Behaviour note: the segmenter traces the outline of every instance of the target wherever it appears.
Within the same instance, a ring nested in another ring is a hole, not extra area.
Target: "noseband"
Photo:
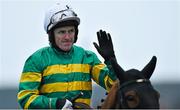
[[[123,89],[128,86],[133,84],[144,83],[151,84],[149,80],[147,79],[136,79],[138,80],[134,80],[128,81],[122,84],[119,89],[120,95],[120,105],[123,109],[124,108],[128,107],[128,105],[125,101],[125,96],[123,94]]]

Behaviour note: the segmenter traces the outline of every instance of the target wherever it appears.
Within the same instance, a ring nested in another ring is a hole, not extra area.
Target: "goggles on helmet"
[[[55,13],[54,13],[50,19],[50,22],[48,26],[47,25],[47,30],[49,30],[53,27],[59,22],[60,22],[68,20],[75,20],[79,23],[80,22],[79,18],[78,18],[76,13],[70,9],[68,8],[69,9],[62,10]]]

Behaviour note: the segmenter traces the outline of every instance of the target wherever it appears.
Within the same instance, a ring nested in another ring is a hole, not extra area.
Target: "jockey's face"
[[[59,47],[61,50],[65,51],[69,51],[71,48],[74,42],[75,32],[75,27],[73,26],[67,26],[63,27],[57,28],[54,30],[55,42],[58,48]]]

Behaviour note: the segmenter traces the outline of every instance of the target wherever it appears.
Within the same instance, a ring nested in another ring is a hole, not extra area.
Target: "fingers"
[[[93,45],[96,47],[94,48],[99,48],[98,44],[95,42],[93,42]]]
[[[97,32],[98,40],[106,40],[106,41],[110,40],[111,42],[111,37],[109,33],[106,33],[106,31],[101,30]]]
[[[108,38],[109,38],[109,42],[113,49],[113,45],[112,41],[111,36],[108,32],[107,34]]]
[[[103,31],[101,30],[97,32],[98,42],[100,47],[103,46],[104,39],[103,38],[103,34],[102,36]]]
[[[111,36],[108,32],[107,34],[107,38],[108,36],[109,41],[112,41]]]
[[[97,43],[93,42],[94,47],[95,47],[100,54],[100,51],[101,53],[100,48]]]

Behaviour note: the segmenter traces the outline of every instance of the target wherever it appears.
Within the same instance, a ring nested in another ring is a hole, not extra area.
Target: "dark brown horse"
[[[144,108],[153,109],[158,109],[159,107],[159,93],[155,90],[151,84],[150,80],[149,80],[155,68],[157,58],[154,56],[148,64],[140,71],[136,69],[131,69],[127,71],[124,71],[113,58],[111,61],[112,65],[112,67],[118,78],[118,79],[114,84],[111,89],[107,97],[103,103],[100,108],[102,109],[125,108],[129,109],[132,108],[139,108],[146,109]]]
[[[150,80],[149,80],[151,76],[152,75],[156,65],[156,60],[158,59],[154,56],[148,64],[140,71],[136,69],[131,69],[127,71],[124,71],[119,65],[115,59],[111,59],[111,61],[112,67],[117,76],[118,80],[115,82],[102,105],[98,108],[103,109],[118,109],[122,108],[127,109],[133,109],[137,108],[142,109],[148,108],[146,109],[158,109],[159,107],[159,93],[155,90],[151,84]],[[86,109],[90,109],[91,108],[87,105],[82,103],[75,103],[74,106],[76,108]]]

